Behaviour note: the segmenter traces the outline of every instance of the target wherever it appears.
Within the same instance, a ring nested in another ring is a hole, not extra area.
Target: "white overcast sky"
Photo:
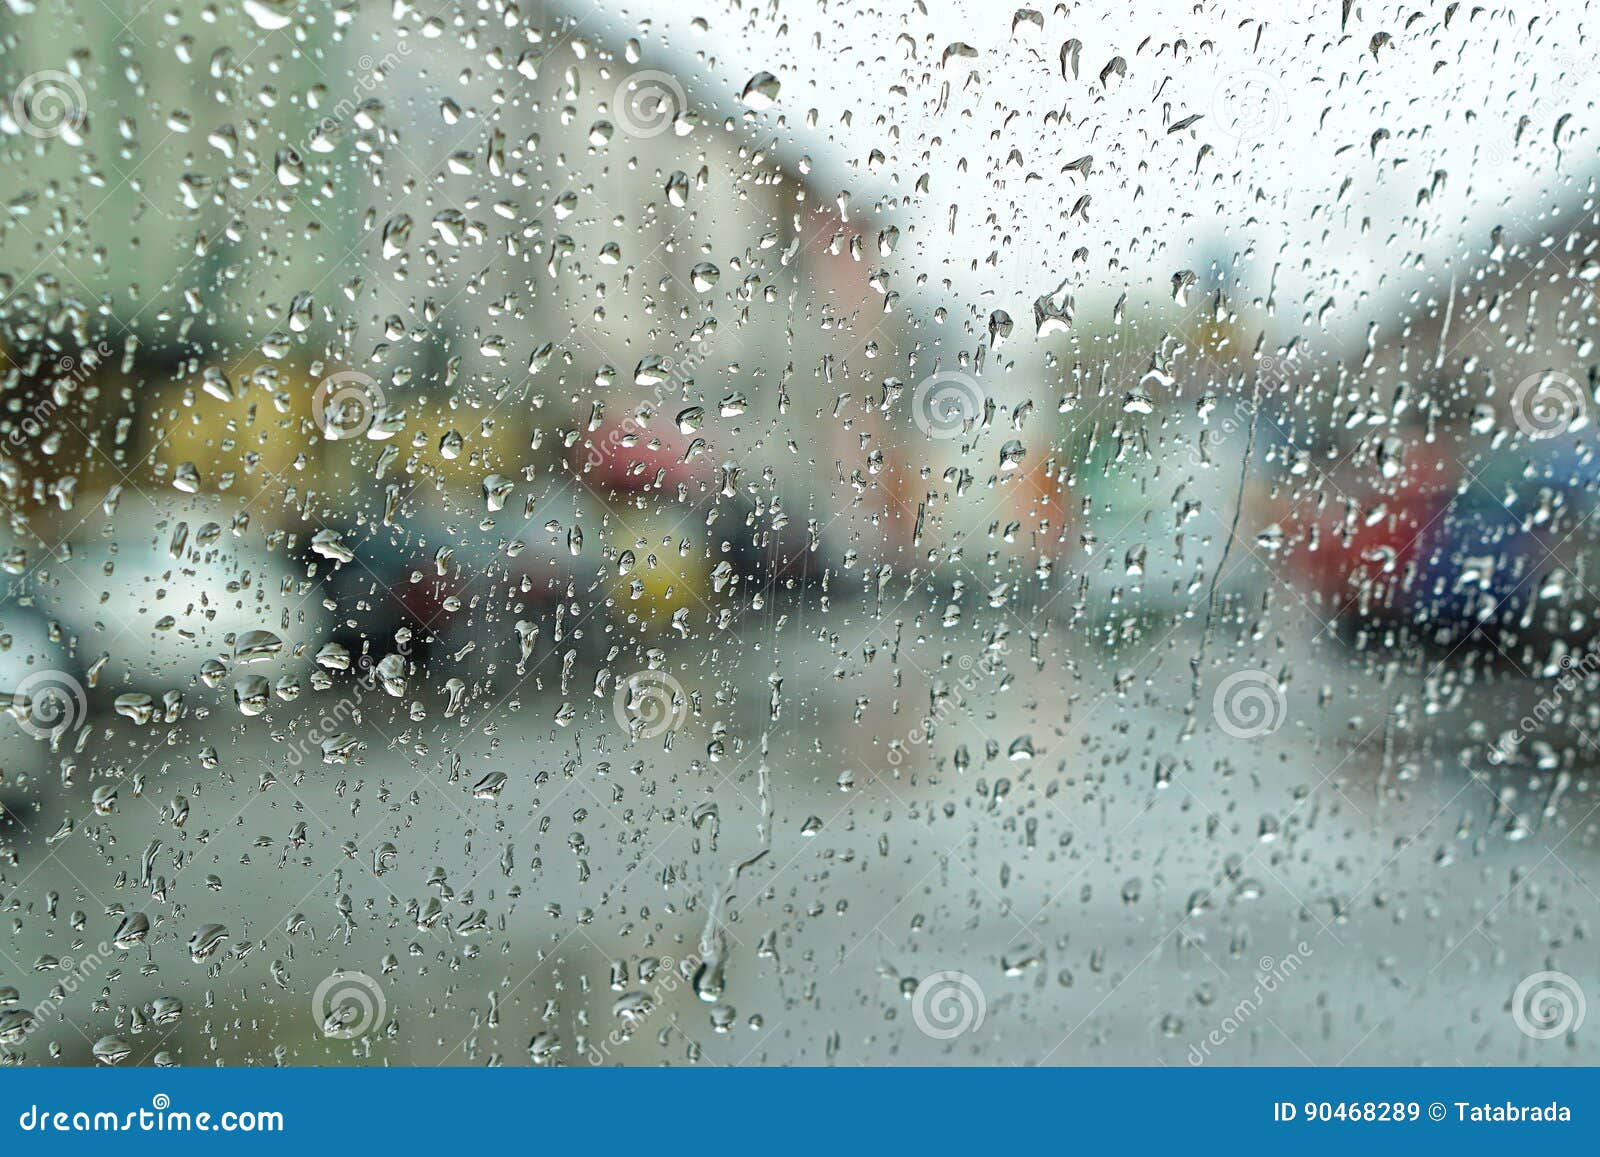
[[[753,73],[769,70],[783,82],[777,106],[761,115],[774,133],[861,199],[878,192],[911,197],[906,256],[933,284],[951,278],[946,303],[980,316],[1001,307],[1029,326],[1033,299],[1066,280],[1084,317],[1127,293],[1132,304],[1168,294],[1173,273],[1245,252],[1233,298],[1243,306],[1275,285],[1276,331],[1298,333],[1311,313],[1334,331],[1357,332],[1408,294],[1438,286],[1483,259],[1496,223],[1513,239],[1536,239],[1549,205],[1577,213],[1594,163],[1594,101],[1599,92],[1582,5],[1459,6],[1445,28],[1445,3],[1357,5],[1342,33],[1338,0],[1208,4],[1155,0],[1030,5],[1044,25],[1015,15],[1031,7],[971,0],[867,3],[702,4],[677,0],[589,10],[575,0],[585,33],[613,43],[637,35],[650,61],[668,61],[696,101],[729,103]],[[1062,75],[1061,50],[1079,40],[1078,76]],[[1098,74],[1118,56],[1127,72],[1103,88]],[[1088,180],[1062,168],[1086,155],[1094,158]],[[1175,134],[1168,129],[1196,113],[1203,118]],[[1088,214],[1069,215],[1085,193]],[[1373,56],[1373,36],[1390,38]],[[976,55],[946,51],[960,42]]]

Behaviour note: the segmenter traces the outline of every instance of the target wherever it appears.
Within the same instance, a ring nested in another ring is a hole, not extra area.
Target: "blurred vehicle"
[[[1289,526],[1298,546],[1289,555],[1298,581],[1314,594],[1329,617],[1347,637],[1361,627],[1401,631],[1418,642],[1447,652],[1476,636],[1480,649],[1521,663],[1535,661],[1527,650],[1546,651],[1555,643],[1574,644],[1600,611],[1600,604],[1582,579],[1594,571],[1595,537],[1587,528],[1598,501],[1591,453],[1554,440],[1530,442],[1520,454],[1498,453],[1478,465],[1461,435],[1448,434],[1425,456],[1416,452],[1388,478],[1370,460],[1349,454],[1333,482],[1340,496],[1319,511],[1303,505]]]
[[[599,520],[611,619],[650,638],[687,635],[686,617],[708,615],[716,598],[708,552],[714,535],[702,510],[716,480],[703,443],[693,433],[642,404],[627,420],[607,420],[575,446],[569,466],[583,481]]]
[[[261,541],[260,533],[239,522],[234,507],[213,496],[154,495],[126,489],[120,496],[105,498],[104,518],[88,518],[56,558],[37,567],[27,581],[37,607],[64,628],[91,675],[93,685],[110,693],[187,690],[201,684],[218,686],[235,673],[288,678],[309,673],[316,650],[326,638],[331,619],[317,588],[283,551]]]

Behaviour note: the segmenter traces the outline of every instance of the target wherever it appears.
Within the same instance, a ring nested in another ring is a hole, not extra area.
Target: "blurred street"
[[[1125,693],[1149,699],[1136,729],[1114,723],[1113,688],[1074,684],[1070,712],[1048,734],[1032,728],[1030,759],[1005,754],[1029,725],[1020,694],[984,685],[940,725],[939,750],[964,742],[981,755],[962,773],[918,744],[894,767],[822,680],[833,654],[795,629],[719,662],[731,702],[722,760],[707,760],[705,733],[692,722],[670,744],[630,747],[599,702],[566,728],[551,723],[560,695],[517,693],[518,709],[462,729],[456,743],[423,743],[380,695],[351,765],[307,764],[263,787],[272,745],[260,730],[221,757],[229,793],[197,793],[177,844],[159,821],[194,773],[181,760],[145,764],[143,798],[119,800],[117,833],[91,817],[45,861],[76,880],[137,876],[148,840],[164,844],[154,861],[187,923],[222,922],[246,953],[194,986],[185,957],[188,927],[162,921],[125,966],[130,993],[207,992],[257,1012],[210,1025],[224,1056],[258,1064],[310,1038],[300,1007],[264,998],[346,967],[379,976],[392,1010],[427,1008],[437,988],[493,993],[493,1006],[469,999],[393,1016],[391,1062],[477,1064],[547,1030],[579,1064],[583,1042],[545,1023],[586,1025],[590,1044],[615,1030],[617,993],[591,983],[613,961],[626,972],[641,957],[697,958],[708,905],[735,865],[761,848],[760,754],[767,672],[786,670],[784,699],[805,723],[768,750],[771,850],[727,894],[726,993],[716,1006],[696,1000],[689,984],[655,984],[651,1008],[604,1057],[607,1062],[698,1059],[715,1063],[952,1063],[984,1057],[1006,1064],[1392,1064],[1544,1061],[1553,1046],[1588,1064],[1581,1034],[1555,1045],[1526,1038],[1504,1012],[1518,979],[1553,962],[1533,946],[1554,937],[1580,953],[1596,907],[1592,802],[1582,793],[1540,799],[1436,737],[1455,733],[1505,691],[1504,680],[1471,687],[1437,715],[1420,718],[1414,676],[1378,686],[1334,639],[1276,638],[1277,662],[1320,672],[1328,692],[1296,682],[1282,729],[1263,740],[1182,739],[1192,627],[1154,648]],[[906,987],[931,972],[966,967],[987,1003],[983,1025],[951,1045],[914,1029]],[[915,704],[927,686],[909,665],[901,687],[879,677],[865,694]],[[494,800],[472,794],[496,749],[513,777]],[[147,1029],[135,1052],[201,1047],[185,1033]],[[11,958],[85,949],[19,937]],[[810,731],[855,737],[823,758],[803,738]],[[482,908],[506,914],[473,935],[459,919]],[[436,897],[458,922],[421,928]],[[385,965],[386,944],[408,941],[411,961]],[[1385,983],[1353,988],[1350,976],[1377,973]],[[573,774],[579,752],[602,774]],[[1417,1006],[1454,1012],[1417,1021]],[[94,913],[84,940],[110,925]],[[317,1045],[337,1060],[351,1045]],[[1237,1028],[1204,1042],[1228,1018]]]

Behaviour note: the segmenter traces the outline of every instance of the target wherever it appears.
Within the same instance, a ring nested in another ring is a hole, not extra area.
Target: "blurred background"
[[[1596,538],[1596,99],[1582,8],[1537,16],[1456,5],[912,5],[903,10],[724,5],[218,3],[197,8],[17,0],[0,13],[0,141],[12,176],[0,222],[0,705],[1,1056],[30,1064],[1562,1064],[1600,1061],[1585,997],[1596,990]]]

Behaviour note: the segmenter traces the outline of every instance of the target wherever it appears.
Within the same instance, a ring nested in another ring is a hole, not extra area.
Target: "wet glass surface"
[[[1597,584],[1596,96],[1586,9],[1301,3],[830,6],[264,0],[188,5],[12,0],[0,13],[0,579],[0,1058],[19,1064],[1568,1064],[1600,1061],[1586,1013],[1600,905]]]

